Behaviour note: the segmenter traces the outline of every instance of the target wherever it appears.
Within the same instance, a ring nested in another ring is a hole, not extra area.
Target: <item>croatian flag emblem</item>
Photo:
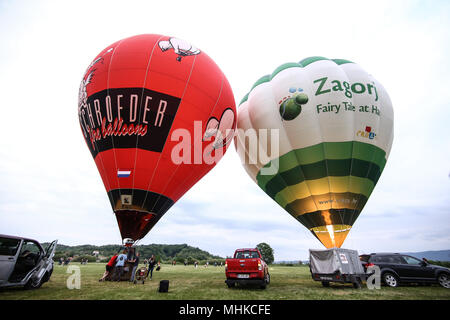
[[[118,170],[117,172],[117,176],[120,178],[125,178],[130,176],[131,172],[131,170]]]

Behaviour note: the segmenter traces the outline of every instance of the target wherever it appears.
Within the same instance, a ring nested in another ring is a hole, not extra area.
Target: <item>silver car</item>
[[[38,241],[31,239],[0,234],[0,288],[14,286],[23,286],[28,289],[32,289],[39,288],[41,285],[49,280],[53,271],[53,258],[57,244],[57,240],[54,241],[44,250],[42,246]]]

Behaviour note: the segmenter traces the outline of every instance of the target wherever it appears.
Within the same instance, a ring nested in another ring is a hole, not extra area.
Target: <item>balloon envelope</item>
[[[105,48],[89,65],[80,85],[78,111],[81,130],[99,171],[118,222],[122,238],[142,239],[173,204],[220,160],[229,144],[230,133],[236,126],[234,97],[228,81],[217,65],[202,51],[185,41],[176,38],[159,35],[148,34],[123,39]]]
[[[260,78],[241,102],[238,111],[238,133],[235,139],[235,145],[247,172],[260,188],[296,219],[312,232],[327,248],[340,247],[370,196],[386,164],[393,140],[393,110],[389,96],[381,84],[355,63],[341,59],[332,60],[322,57],[310,57],[298,63],[287,63],[280,66],[271,74]],[[277,135],[272,136],[270,131],[277,131]],[[259,129],[269,129],[267,134]],[[261,158],[261,149],[266,158]]]

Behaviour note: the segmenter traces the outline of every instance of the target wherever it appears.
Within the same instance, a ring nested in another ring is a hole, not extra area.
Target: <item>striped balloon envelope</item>
[[[142,239],[174,203],[200,179],[211,170],[224,154],[233,136],[236,123],[236,108],[231,88],[225,76],[216,64],[204,52],[181,39],[159,35],[147,34],[123,39],[105,48],[89,65],[83,77],[79,91],[78,115],[83,136],[96,164],[118,222],[122,238]]]
[[[348,60],[319,57],[309,57],[297,63],[286,63],[277,68],[274,72],[259,79],[241,102],[238,109],[238,130],[235,140],[235,145],[246,171],[259,187],[305,227],[327,247],[340,247],[368,200],[383,171],[391,149],[393,138],[393,109],[389,96],[381,84],[358,65]]]

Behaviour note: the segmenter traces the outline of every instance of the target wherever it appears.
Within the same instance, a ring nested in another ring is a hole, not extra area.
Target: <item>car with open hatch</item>
[[[27,238],[5,235],[0,234],[0,288],[18,286],[22,286],[27,289],[35,289],[40,287],[51,278],[53,270],[53,258],[57,244],[57,240],[50,243],[45,250],[37,240]]]

